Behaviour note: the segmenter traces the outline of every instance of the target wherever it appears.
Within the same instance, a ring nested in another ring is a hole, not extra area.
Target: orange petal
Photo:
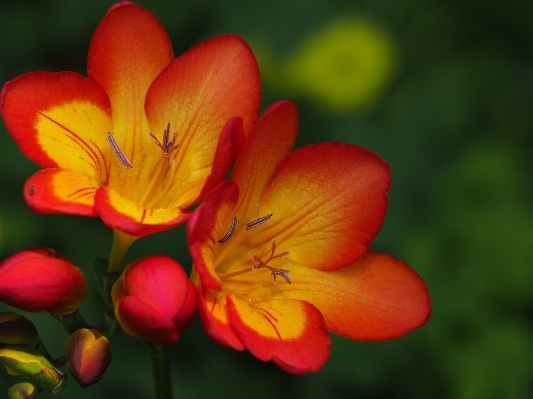
[[[264,361],[272,360],[286,371],[296,374],[303,374],[309,371],[316,372],[324,365],[330,353],[331,342],[321,312],[308,302],[295,300],[274,300],[250,304],[229,294],[226,299],[231,324],[248,350],[255,356]]]
[[[230,228],[229,220],[233,217],[235,207],[239,193],[238,187],[232,182],[225,181],[221,183],[210,192],[202,203],[192,215],[187,225],[187,238],[190,248],[191,255],[194,261],[194,267],[200,278],[201,284],[213,289],[218,290],[222,288],[220,280],[215,272],[213,262],[215,246],[217,245],[218,240],[228,232]]]
[[[150,85],[163,69],[171,63],[173,56],[171,45],[165,30],[152,14],[139,6],[127,2],[123,2],[112,7],[97,27],[91,42],[88,58],[88,75],[105,89],[110,99],[113,119],[112,133],[119,147],[134,166],[144,159],[144,153],[154,145],[148,135],[149,127],[144,108],[146,94]],[[113,158],[119,174],[124,173],[117,159]]]
[[[189,216],[189,212],[178,208],[150,209],[144,208],[136,203],[128,200],[120,196],[116,191],[101,187],[96,191],[95,198],[95,208],[99,215],[107,226],[120,230],[134,236],[143,236],[171,228],[183,223]]]
[[[295,151],[280,163],[273,178],[266,187],[261,202],[259,215],[273,214],[272,218],[262,227],[257,229],[247,245],[258,247],[262,242],[269,248],[271,239],[276,239],[281,250],[290,250],[290,260],[309,267],[325,270],[333,270],[355,262],[367,249],[379,230],[385,215],[387,203],[387,191],[390,185],[390,170],[387,164],[375,154],[355,145],[338,143],[322,143],[306,146]]]
[[[24,189],[24,196],[30,208],[36,212],[41,213],[58,213],[77,214],[87,216],[99,216],[94,209],[94,195],[99,186],[97,182],[83,174],[74,172],[69,170],[55,169],[46,169],[36,173],[27,180]]]
[[[180,146],[176,154],[177,169],[175,175],[176,182],[168,197],[178,198],[173,205],[188,205],[196,202],[207,178],[211,172],[219,138],[227,121],[236,117],[242,118],[245,135],[249,133],[257,120],[260,103],[261,91],[258,66],[251,49],[240,37],[233,35],[227,35],[212,38],[195,46],[175,59],[155,80],[148,91],[146,102],[146,110],[152,131],[159,137],[169,122],[172,131],[177,130],[177,142]],[[194,190],[187,190],[187,197],[180,196],[186,186],[194,186]]]
[[[264,112],[252,133],[245,143],[232,172],[231,180],[238,185],[240,194],[237,215],[238,219],[244,223],[248,223],[262,215],[258,215],[258,208],[261,194],[265,185],[272,175],[279,162],[288,155],[294,143],[298,129],[297,110],[293,102],[285,101],[279,101],[274,103]]]
[[[399,337],[426,323],[431,313],[429,293],[425,284],[415,271],[404,263],[388,255],[374,252],[368,252],[353,265],[334,271],[326,272],[300,266],[291,268],[292,286],[286,286],[286,291],[274,297],[299,299],[311,302],[319,309],[325,318],[328,330],[342,336],[357,340],[385,340]]]
[[[244,346],[231,327],[229,321],[226,306],[211,290],[200,285],[198,288],[198,308],[202,323],[209,337],[219,344],[227,346],[240,351],[244,350]]]
[[[35,72],[20,76],[4,85],[0,99],[0,107],[5,124],[19,147],[26,156],[44,168],[59,167],[79,172],[104,183],[107,179],[110,151],[106,136],[111,127],[109,99],[103,89],[92,81],[72,72],[55,73],[43,72]]]
[[[245,135],[242,118],[237,117],[229,120],[225,125],[222,131],[217,147],[214,159],[211,173],[208,177],[203,186],[202,191],[197,199],[194,199],[191,204],[202,198],[226,177],[231,167],[235,162],[241,150],[245,140]],[[183,197],[183,202],[191,202],[187,201]]]

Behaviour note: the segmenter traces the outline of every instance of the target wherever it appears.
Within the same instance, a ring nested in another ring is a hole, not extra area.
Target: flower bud
[[[128,265],[121,276],[114,285],[112,291],[112,297],[116,316],[123,329],[131,335],[143,338],[159,345],[167,345],[178,340],[179,336],[190,326],[196,310],[196,290],[179,263],[168,257],[159,255],[142,258]]]
[[[107,338],[101,335],[98,331],[84,328],[76,331],[69,338],[66,344],[66,355],[68,368],[72,375],[82,387],[87,387],[97,382],[102,378],[112,359],[110,346]]]
[[[34,347],[39,343],[39,336],[36,328],[32,322],[23,316],[13,312],[0,312],[0,344],[13,345],[24,345]]]
[[[40,350],[24,346],[4,346],[0,348],[0,360],[5,366],[9,374],[14,375],[24,375],[32,377],[32,384],[50,392],[58,393],[63,388],[66,382],[65,375],[53,366],[45,357]]]
[[[30,383],[26,382],[16,384],[8,389],[8,394],[10,399],[29,399],[36,398],[39,393],[38,389]]]
[[[34,248],[17,253],[0,263],[0,301],[29,312],[47,312],[60,315],[72,313],[83,303],[88,290],[87,283],[82,273],[70,259],[47,248]]]

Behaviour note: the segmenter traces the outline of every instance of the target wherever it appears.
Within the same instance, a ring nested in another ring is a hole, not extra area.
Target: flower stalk
[[[170,364],[168,355],[173,345],[162,346],[151,343],[153,342],[146,341],[149,347],[152,366],[152,370],[155,392],[155,397],[159,399],[172,399],[174,398],[172,390],[172,382],[170,372]]]

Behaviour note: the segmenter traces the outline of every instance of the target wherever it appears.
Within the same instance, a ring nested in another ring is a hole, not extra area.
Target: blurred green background
[[[259,58],[264,86],[263,107],[279,97],[295,101],[299,109],[300,131],[297,146],[322,141],[343,141],[361,145],[381,155],[392,167],[393,181],[387,218],[372,248],[404,260],[426,280],[432,298],[433,314],[426,326],[392,342],[362,343],[334,337],[331,358],[319,373],[298,377],[286,374],[273,365],[216,344],[206,336],[198,319],[173,350],[174,389],[178,398],[533,398],[533,145],[533,1],[432,0],[273,0],[265,3],[242,0],[183,0],[179,2],[140,0],[136,3],[151,10],[169,32],[176,55],[205,38],[224,33],[237,33],[249,42]],[[0,82],[6,81],[24,73],[37,70],[85,72],[86,55],[93,30],[114,1],[2,0],[0,7]],[[2,124],[0,128],[0,260],[27,247],[48,246],[74,259],[87,274],[92,291],[82,310],[92,324],[98,322],[101,307],[89,266],[95,256],[108,257],[113,234],[98,219],[62,215],[34,215],[21,198],[23,183],[38,167],[24,158]],[[152,398],[152,389],[147,347],[126,335],[111,338],[114,359],[103,381],[83,391],[72,379],[61,397],[92,398]],[[183,226],[136,241],[126,260],[159,252],[174,257],[190,270]],[[66,337],[47,315],[28,315],[38,326],[43,340],[53,355],[60,356]],[[0,393],[13,383],[13,378],[0,371]]]

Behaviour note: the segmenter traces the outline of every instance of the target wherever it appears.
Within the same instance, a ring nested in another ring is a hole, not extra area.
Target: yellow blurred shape
[[[286,82],[291,89],[312,98],[321,105],[336,111],[348,111],[366,108],[374,104],[390,81],[396,65],[397,52],[395,44],[390,35],[370,20],[361,18],[347,18],[334,21],[328,26],[312,35],[288,61],[286,67]]]

